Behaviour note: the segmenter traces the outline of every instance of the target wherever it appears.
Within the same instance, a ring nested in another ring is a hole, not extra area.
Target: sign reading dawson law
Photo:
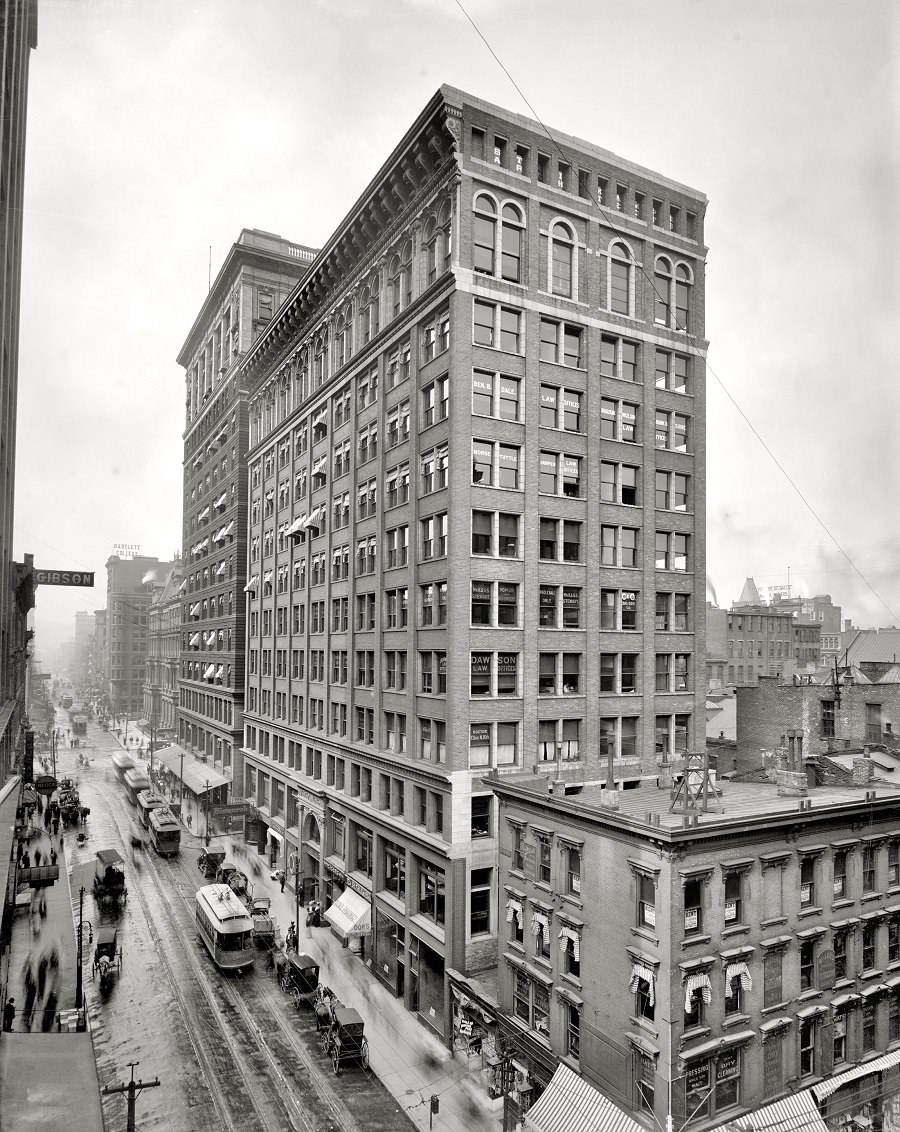
[[[34,569],[34,583],[42,585],[94,587],[94,572],[78,572],[40,569]]]

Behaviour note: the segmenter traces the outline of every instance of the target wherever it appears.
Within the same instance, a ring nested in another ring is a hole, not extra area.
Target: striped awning
[[[833,1094],[836,1090],[853,1081],[887,1069],[900,1064],[900,1048],[880,1057],[856,1066],[845,1072],[812,1086],[812,1091],[817,1100],[821,1100]]]
[[[652,1007],[655,1003],[655,972],[649,967],[640,963],[634,963],[632,967],[631,977],[629,985],[629,989],[632,993],[636,993],[639,988],[640,981],[644,981],[648,984],[649,990],[649,1002]]]
[[[690,1013],[692,999],[695,993],[700,992],[706,1005],[711,1002],[712,990],[709,976],[704,972],[691,974],[685,982],[685,1013]]]
[[[761,1130],[775,1129],[779,1132],[827,1132],[827,1127],[815,1103],[811,1090],[807,1089],[795,1095],[787,1097],[747,1114],[734,1118],[714,1128],[709,1132],[761,1132]]]
[[[521,901],[511,898],[506,901],[507,922],[512,922],[515,916],[518,920],[521,927],[523,908]]]
[[[546,1089],[524,1116],[524,1128],[536,1132],[596,1132],[601,1129],[605,1132],[645,1132],[644,1128],[606,1097],[567,1066],[560,1063]]]
[[[257,587],[259,580],[259,576],[255,573],[244,587],[244,592],[249,592],[254,591]]]
[[[732,997],[733,991],[733,980],[738,979],[742,990],[746,992],[752,991],[752,979],[746,963],[741,962],[727,964],[725,972],[726,992],[726,997]]]
[[[289,536],[293,535],[299,532],[306,518],[306,513],[303,513],[288,526],[286,533]]]

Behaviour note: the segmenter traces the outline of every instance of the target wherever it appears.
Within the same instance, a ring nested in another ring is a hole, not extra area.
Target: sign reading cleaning
[[[46,585],[90,587],[94,587],[94,572],[79,572],[35,569],[34,574],[35,584]]]

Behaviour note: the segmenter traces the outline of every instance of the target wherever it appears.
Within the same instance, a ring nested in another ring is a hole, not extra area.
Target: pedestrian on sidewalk
[[[286,874],[283,870],[279,872],[280,889],[283,894],[284,890],[286,881]]]
[[[31,865],[31,860],[30,855],[26,849],[23,853],[21,860],[21,867],[24,869],[30,869]]]
[[[42,855],[41,850],[37,848],[34,855],[34,862],[36,868],[41,866]]]
[[[53,867],[57,864],[58,857],[57,853],[55,849],[51,847],[50,854],[50,862]]]
[[[59,830],[59,820],[58,816],[54,816],[52,823],[52,832],[54,837],[58,834]]]
[[[43,952],[38,965],[37,984],[37,989],[38,997],[43,1001],[46,984],[49,963],[47,953]]]
[[[14,997],[10,997],[4,1007],[3,1020],[3,1030],[6,1032],[12,1032],[16,1013],[15,1001]]]

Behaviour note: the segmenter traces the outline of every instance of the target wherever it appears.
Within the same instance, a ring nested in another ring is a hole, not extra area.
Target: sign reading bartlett
[[[44,585],[90,587],[94,587],[94,572],[79,572],[55,570],[34,569],[34,584]]]
[[[112,553],[117,556],[124,559],[129,559],[140,556],[141,550],[140,544],[114,544]]]

